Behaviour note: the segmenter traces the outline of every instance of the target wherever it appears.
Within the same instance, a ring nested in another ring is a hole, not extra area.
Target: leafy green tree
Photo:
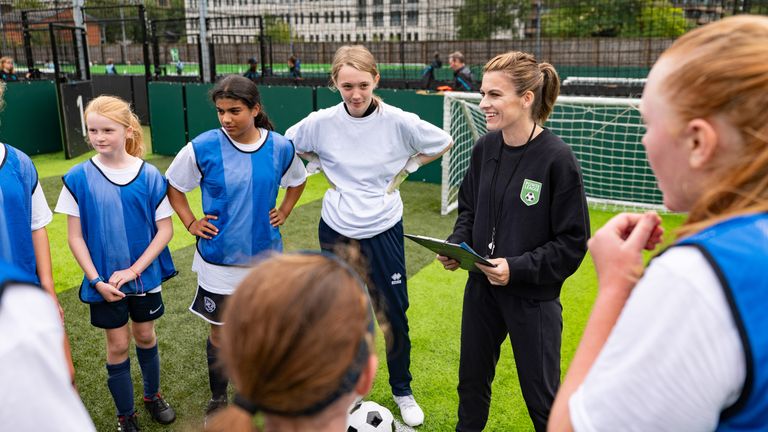
[[[266,16],[264,19],[264,32],[266,36],[271,37],[273,43],[285,43],[289,42],[291,29],[289,24],[282,19],[282,17],[274,16]]]
[[[592,1],[576,0],[545,11],[542,20],[542,35],[552,37],[588,37],[592,36],[605,37],[676,37],[690,29],[691,25],[684,17],[683,9],[673,7],[669,0],[596,0]]]
[[[522,28],[531,8],[531,2],[524,0],[468,0],[458,10],[455,18],[458,29],[458,39],[487,39],[499,32],[509,31],[516,32]]]
[[[627,27],[621,36],[636,37],[676,37],[683,34],[692,28],[692,24],[684,17],[684,11],[680,8],[673,7],[668,1],[658,1],[658,0],[644,5],[633,26]]]

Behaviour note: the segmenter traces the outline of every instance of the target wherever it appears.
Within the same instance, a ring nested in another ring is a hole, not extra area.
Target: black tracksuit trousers
[[[487,282],[470,277],[465,289],[462,318],[458,393],[459,397],[458,421],[456,431],[481,431],[486,426],[491,398],[491,387],[500,353],[500,348],[508,334],[511,342],[522,392],[530,416],[536,431],[545,431],[548,417],[560,382],[560,356],[562,325],[562,307],[558,298],[545,301],[527,299],[513,295],[509,287],[492,286]]]

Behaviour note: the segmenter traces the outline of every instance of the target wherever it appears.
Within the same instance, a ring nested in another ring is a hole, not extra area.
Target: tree
[[[542,19],[542,35],[552,37],[656,37],[676,37],[686,32],[691,26],[685,18],[682,9],[673,7],[669,0],[599,0],[591,1],[577,0],[546,11]]]
[[[530,10],[531,2],[524,0],[468,0],[458,10],[456,16],[456,23],[459,39],[488,39],[500,32],[510,31],[514,33],[522,29],[527,16]]]
[[[633,26],[628,26],[622,35],[630,37],[676,37],[683,34],[692,28],[692,24],[687,21],[681,8],[674,7],[666,1],[654,1],[644,5]]]
[[[282,17],[276,16],[266,16],[264,19],[264,32],[266,36],[271,37],[272,42],[282,43],[286,43],[290,41],[290,34],[291,30],[290,26]]]

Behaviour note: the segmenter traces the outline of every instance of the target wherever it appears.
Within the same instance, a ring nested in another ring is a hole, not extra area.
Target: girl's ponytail
[[[142,158],[145,152],[145,148],[143,140],[143,129],[138,118],[134,112],[130,112],[130,126],[133,131],[134,132],[126,137],[126,152],[131,155],[137,157]]]
[[[274,131],[274,126],[264,111],[262,106],[260,111],[258,115],[256,116],[254,121],[256,126],[270,131]]]

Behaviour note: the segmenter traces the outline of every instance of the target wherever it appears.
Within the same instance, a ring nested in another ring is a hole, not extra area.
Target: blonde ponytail
[[[131,155],[140,158],[144,156],[145,152],[145,148],[143,140],[143,129],[136,114],[130,111],[130,126],[133,132],[132,134],[126,137],[126,152]]]

